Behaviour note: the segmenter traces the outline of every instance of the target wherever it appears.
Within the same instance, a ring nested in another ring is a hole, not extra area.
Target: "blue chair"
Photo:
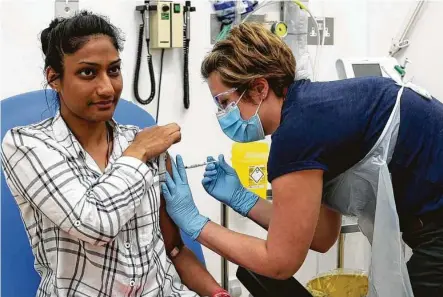
[[[35,297],[40,278],[34,268],[34,259],[19,211],[15,201],[7,185],[2,170],[1,177],[1,284],[0,296],[11,297]],[[57,107],[55,99],[55,93],[51,90],[39,90],[14,96],[0,101],[1,121],[1,141],[9,129],[14,127],[32,124],[54,115]],[[118,123],[129,124],[144,127],[155,125],[155,121],[150,114],[131,102],[122,99],[119,103],[114,117]],[[194,253],[204,266],[205,262],[201,245],[182,233],[183,241]]]

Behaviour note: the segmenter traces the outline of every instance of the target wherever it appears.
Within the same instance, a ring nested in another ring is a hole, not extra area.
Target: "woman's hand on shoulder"
[[[163,126],[156,126],[145,128],[138,133],[137,134],[133,142],[126,150],[123,155],[127,156],[131,156],[139,159],[145,162],[160,155],[168,150],[172,145],[181,141],[181,128],[175,123],[171,123]]]

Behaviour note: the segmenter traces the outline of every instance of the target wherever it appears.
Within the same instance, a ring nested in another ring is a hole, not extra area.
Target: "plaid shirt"
[[[159,223],[160,196],[157,161],[151,161],[145,164],[138,159],[121,155],[125,149],[130,145],[139,129],[133,126],[125,126],[112,122],[114,133],[113,151],[106,170],[102,173],[96,163],[82,147],[59,114],[54,117],[30,126],[13,128],[6,134],[3,143],[2,160],[7,182],[20,209],[35,259],[35,268],[42,277],[36,296],[116,297],[155,296],[198,296],[183,285],[172,263],[166,254]]]

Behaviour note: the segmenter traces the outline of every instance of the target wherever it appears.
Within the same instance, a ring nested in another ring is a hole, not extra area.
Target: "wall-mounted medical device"
[[[285,38],[288,34],[288,26],[285,22],[281,21],[274,21],[270,22],[264,22],[263,25],[268,28],[271,32],[275,34],[281,38]]]
[[[190,12],[195,11],[195,7],[191,7],[191,1],[186,1],[184,6],[181,2],[165,1],[144,1],[144,4],[136,6],[136,10],[140,12],[142,17],[142,23],[139,29],[139,40],[137,56],[136,69],[134,79],[134,93],[136,100],[140,103],[145,105],[151,103],[155,96],[156,92],[156,87],[152,56],[150,50],[162,49],[162,62],[163,60],[164,49],[183,48],[184,60],[183,71],[184,75],[183,79],[184,105],[186,109],[189,108],[190,102],[189,98],[188,61],[190,38]],[[141,65],[141,56],[143,45],[143,39],[145,39],[147,47],[147,56],[151,85],[151,91],[150,96],[146,99],[142,99],[138,91],[139,73]]]
[[[396,59],[391,57],[375,57],[373,58],[352,58],[338,59],[336,63],[336,68],[339,79],[344,79],[361,77],[368,76],[374,76],[389,77],[393,79],[398,82],[402,82],[402,74],[400,68]]]
[[[150,45],[151,49],[168,48],[179,48],[183,47],[183,28],[184,20],[183,7],[181,3],[162,1],[156,3],[156,9],[150,10],[150,29],[151,41]]]

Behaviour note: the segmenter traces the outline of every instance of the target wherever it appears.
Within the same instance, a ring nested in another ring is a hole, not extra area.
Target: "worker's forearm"
[[[184,247],[180,252],[172,261],[183,283],[190,289],[196,292],[201,296],[212,296],[217,290],[222,289],[216,281],[203,266],[198,260],[195,256],[192,251],[185,247]]]
[[[337,239],[340,231],[341,223],[341,215],[333,210],[323,205],[321,207],[319,218],[313,240],[310,248],[315,251],[325,253],[333,246]],[[248,214],[249,218],[265,229],[268,230],[273,208],[272,203],[263,199],[259,199],[255,206],[251,210]]]
[[[332,247],[336,241],[339,235],[341,226],[341,215],[333,210],[329,208],[324,205],[322,205],[320,210],[319,217],[313,240],[311,244],[311,249],[318,252],[324,253],[328,251]]]
[[[279,268],[281,265],[274,260],[271,253],[267,249],[266,241],[258,238],[238,233],[220,226],[212,222],[208,222],[203,229],[198,238],[198,241],[213,251],[232,262],[256,273],[273,278],[279,278]]]
[[[248,212],[248,217],[266,230],[268,230],[269,225],[272,213],[272,203],[268,201],[263,199],[259,199],[252,209]]]

